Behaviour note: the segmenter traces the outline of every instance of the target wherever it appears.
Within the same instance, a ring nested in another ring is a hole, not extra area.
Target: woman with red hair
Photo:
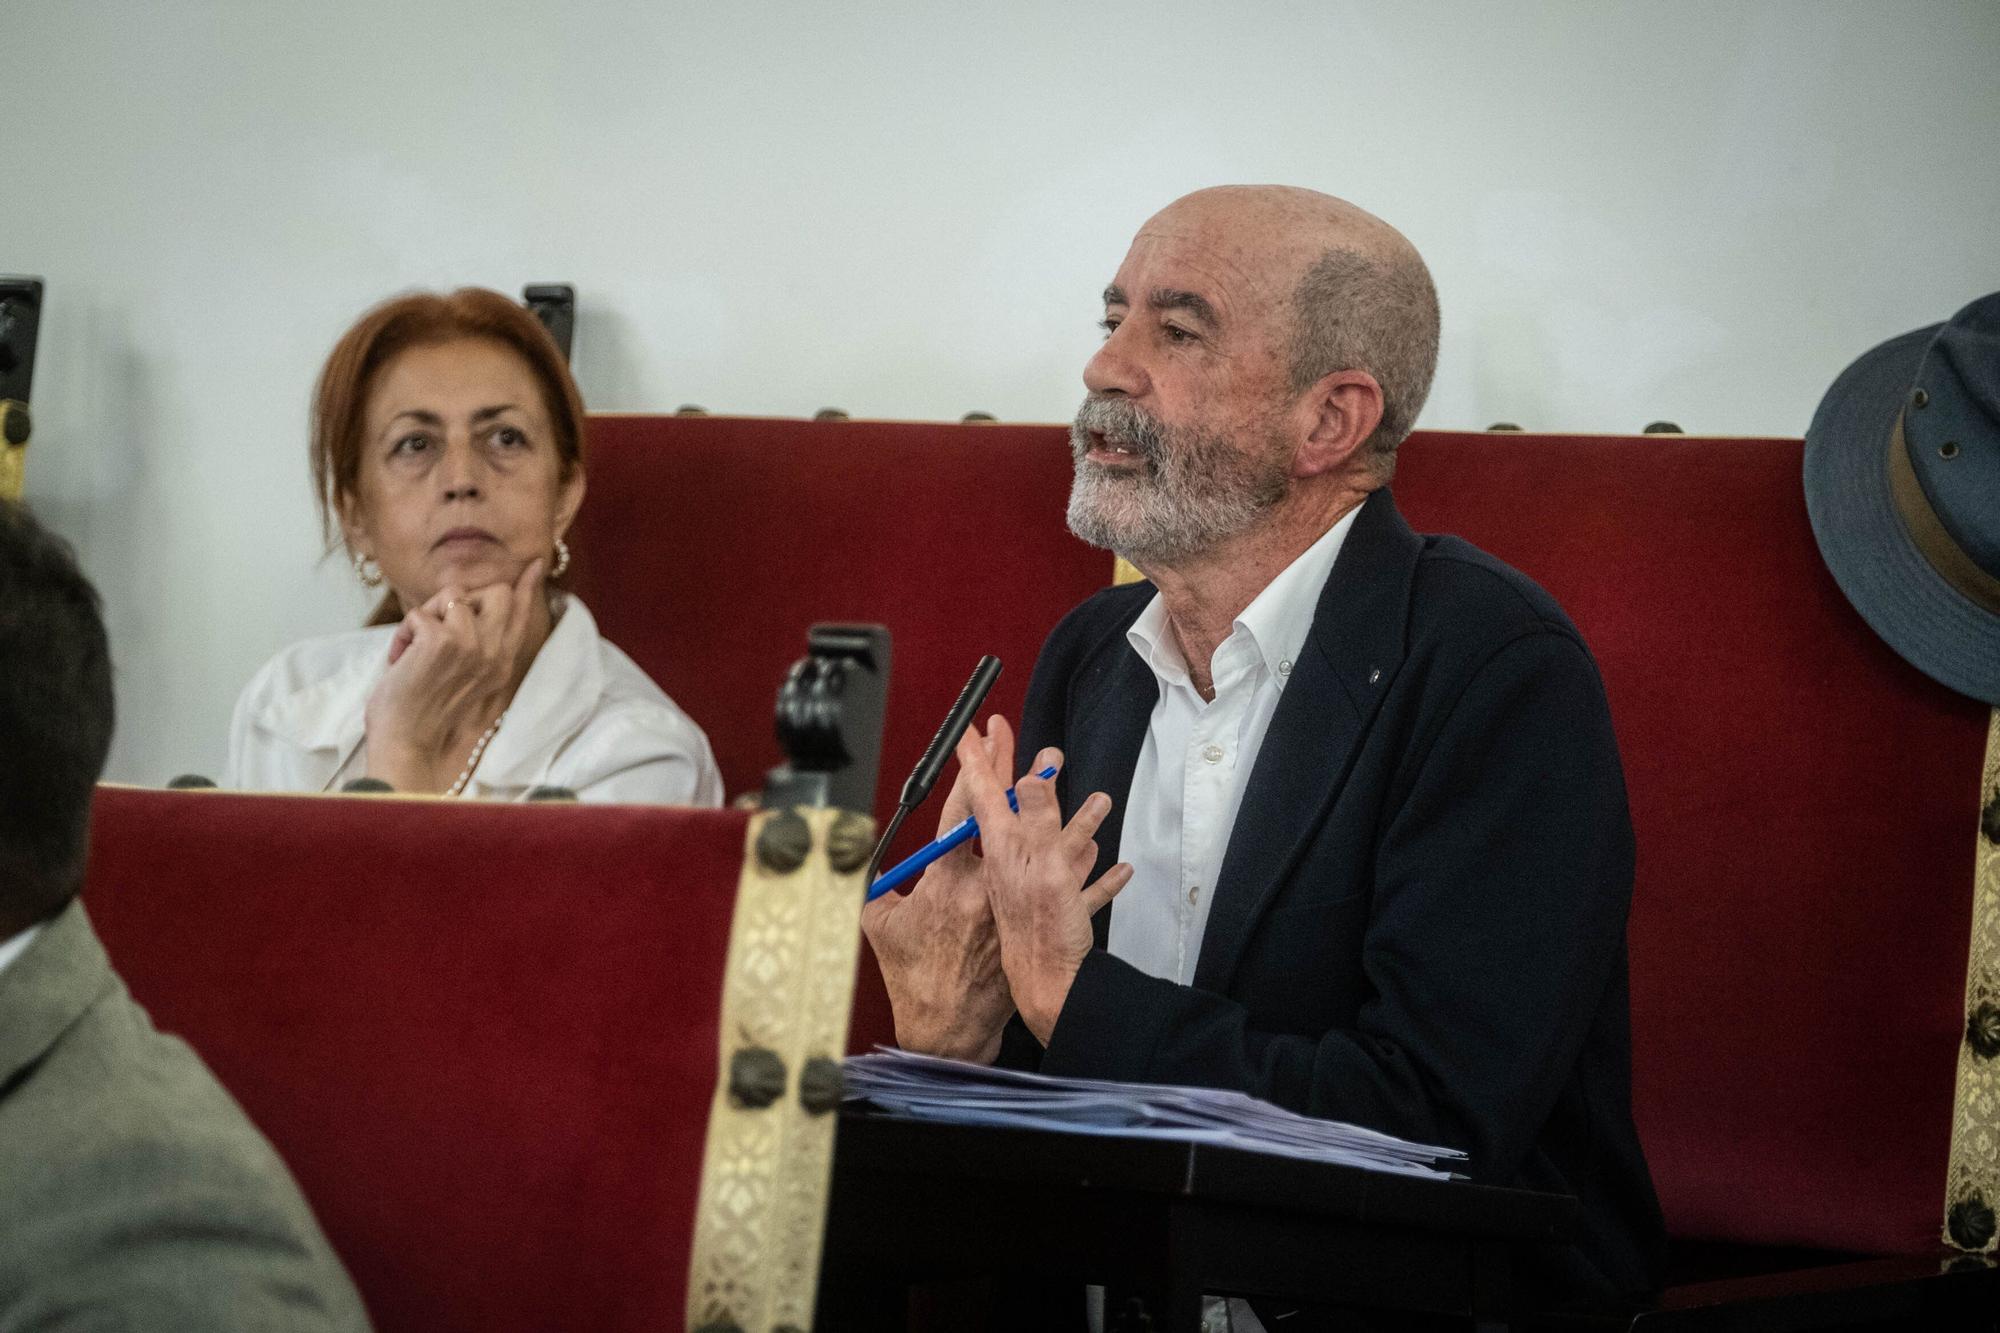
[[[564,537],[584,497],[583,405],[563,357],[532,314],[499,293],[468,287],[452,293],[401,296],[371,310],[335,344],[315,392],[310,454],[323,525],[338,536],[364,585],[386,589],[369,627],[294,644],[261,668],[240,697],[232,724],[227,786],[275,790],[335,790],[358,778],[376,778],[403,792],[516,800],[537,787],[567,787],[584,800],[719,805],[721,780],[703,732],[623,652],[601,638],[587,609],[558,586],[570,560]]]

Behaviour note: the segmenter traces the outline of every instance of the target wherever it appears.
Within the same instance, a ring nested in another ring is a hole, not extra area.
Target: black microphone
[[[378,794],[393,793],[395,789],[387,781],[371,776],[361,776],[348,781],[340,787],[341,794]]]
[[[982,658],[902,789],[898,805],[870,860],[863,885],[872,885],[884,856],[905,818],[928,797],[942,773],[947,759],[969,726],[1002,669],[1001,659],[989,654]]]
[[[191,773],[183,773],[167,781],[166,788],[172,790],[216,789],[218,785],[215,781],[203,775]]]

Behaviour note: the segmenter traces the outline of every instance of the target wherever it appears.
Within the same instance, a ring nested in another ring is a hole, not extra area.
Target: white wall
[[[401,287],[561,280],[579,285],[578,377],[593,408],[803,414],[830,403],[863,415],[940,419],[981,407],[1008,419],[1064,420],[1077,400],[1101,290],[1138,221],[1183,190],[1224,181],[1284,180],[1348,196],[1402,227],[1431,260],[1445,304],[1446,350],[1424,425],[1626,431],[1663,416],[1705,432],[1799,434],[1837,370],[1867,347],[2000,286],[2000,3],[1845,3],[1206,3],[983,4],[574,3],[0,0],[0,268],[48,280],[27,487],[38,510],[75,540],[108,601],[123,715],[110,776],[154,784],[181,770],[218,770],[233,693],[262,658],[287,640],[357,622],[364,600],[338,561],[319,563],[304,462],[305,401],[321,356],[360,309]]]

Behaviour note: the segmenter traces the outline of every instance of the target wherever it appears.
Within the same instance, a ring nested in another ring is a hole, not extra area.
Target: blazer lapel
[[[1423,542],[1401,517],[1387,488],[1365,500],[1317,603],[1307,651],[1292,673],[1266,733],[1229,840],[1194,977],[1194,986],[1219,993],[1226,991],[1254,927],[1345,784],[1356,747],[1395,678],[1404,653],[1410,586]]]
[[[1089,667],[1082,673],[1070,708],[1064,769],[1057,784],[1063,810],[1070,815],[1091,792],[1104,791],[1112,800],[1112,809],[1095,835],[1099,851],[1091,882],[1119,860],[1123,817],[1134,771],[1158,692],[1158,682],[1124,636],[1129,619],[1097,647]],[[1116,902],[1100,910],[1092,922],[1098,947],[1106,947],[1110,914]]]

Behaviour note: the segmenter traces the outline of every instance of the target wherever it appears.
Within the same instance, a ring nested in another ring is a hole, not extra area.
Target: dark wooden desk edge
[[[1207,1145],[1014,1128],[951,1125],[886,1115],[851,1105],[841,1109],[833,1172],[861,1170],[872,1174],[1040,1183],[1175,1197],[1202,1203],[1249,1205],[1326,1218],[1448,1232],[1468,1238],[1539,1244],[1568,1241],[1575,1232],[1580,1207],[1575,1197],[1484,1185],[1462,1180],[1435,1180]]]

